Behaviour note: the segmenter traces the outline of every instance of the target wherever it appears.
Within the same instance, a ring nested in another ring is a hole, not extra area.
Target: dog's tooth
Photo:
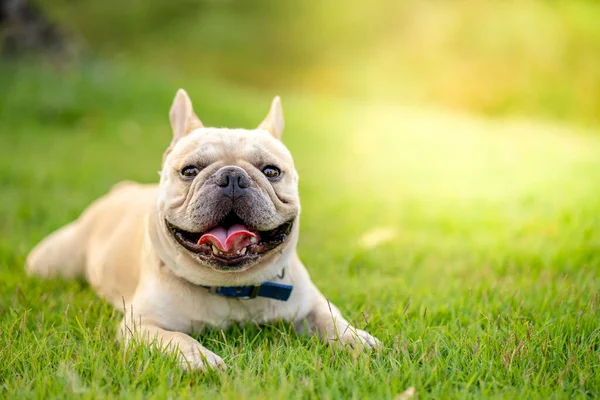
[[[241,252],[240,250],[241,255],[245,255],[247,251],[247,247],[243,247],[245,248],[241,249]]]
[[[219,253],[219,252],[215,245],[212,245],[212,250],[215,255]]]
[[[256,237],[252,237],[250,240],[251,243],[254,244],[258,241],[257,240]]]

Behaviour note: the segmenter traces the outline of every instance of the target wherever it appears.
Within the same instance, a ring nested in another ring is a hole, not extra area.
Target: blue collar
[[[258,297],[263,297],[283,301],[287,301],[289,298],[293,289],[292,285],[282,284],[270,282],[265,282],[259,285],[247,286],[208,286],[200,285],[203,287],[209,289],[210,293],[219,295],[230,298],[245,299],[243,300],[252,299]],[[285,271],[284,269],[279,277],[283,278]]]

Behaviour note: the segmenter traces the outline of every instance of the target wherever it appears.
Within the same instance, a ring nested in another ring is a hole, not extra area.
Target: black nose
[[[216,185],[220,187],[223,195],[233,199],[243,196],[245,194],[251,183],[251,179],[246,172],[242,168],[233,166],[224,167],[217,171],[216,176]]]

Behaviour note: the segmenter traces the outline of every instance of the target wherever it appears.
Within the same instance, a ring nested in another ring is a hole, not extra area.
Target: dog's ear
[[[173,140],[175,141],[186,135],[196,129],[204,127],[202,123],[193,111],[191,100],[185,90],[179,89],[177,92],[172,104],[169,115],[173,134]]]
[[[270,110],[268,114],[261,124],[259,125],[258,129],[267,130],[271,135],[277,139],[280,139],[282,135],[284,127],[284,119],[280,96],[277,96],[273,99]]]
[[[194,112],[191,101],[185,90],[179,89],[177,92],[172,104],[169,115],[173,134],[173,138],[169,146],[163,155],[163,166],[167,156],[171,151],[178,140],[194,130],[204,126]]]

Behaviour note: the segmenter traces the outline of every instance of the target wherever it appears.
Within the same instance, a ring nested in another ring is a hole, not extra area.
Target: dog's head
[[[207,272],[241,272],[261,269],[273,264],[295,247],[300,206],[298,194],[298,178],[290,153],[280,140],[284,124],[280,99],[276,97],[265,120],[255,130],[215,128],[205,128],[194,112],[189,98],[185,91],[179,89],[170,112],[173,139],[164,156],[159,190],[158,215],[163,245],[163,255],[172,260],[177,274],[192,281],[207,277]]]

